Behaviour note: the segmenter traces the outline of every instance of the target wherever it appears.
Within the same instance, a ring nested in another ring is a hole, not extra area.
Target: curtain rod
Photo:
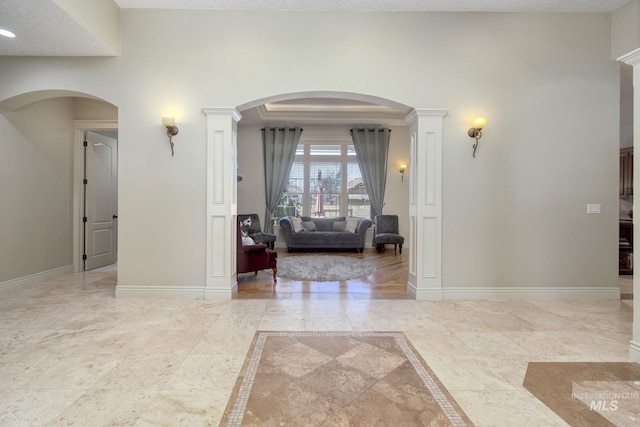
[[[354,132],[352,131],[362,132],[366,132],[364,131],[372,132],[379,131],[377,132],[387,131],[391,132],[393,130],[386,128],[379,128],[371,129],[359,128],[357,129],[352,129],[349,131]]]
[[[299,128],[295,127],[291,128],[286,128],[282,127],[280,128],[268,128],[268,129],[273,130],[295,130],[300,129],[301,133],[303,130],[303,128]],[[267,130],[267,128],[263,128],[260,130],[264,131]]]

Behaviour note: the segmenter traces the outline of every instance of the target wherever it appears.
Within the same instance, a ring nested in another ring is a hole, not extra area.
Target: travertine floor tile
[[[402,331],[477,425],[565,425],[554,413],[523,389],[522,382],[529,362],[627,362],[632,329],[632,300],[580,301],[459,301],[370,300],[364,295],[298,294],[279,299],[215,301],[115,298],[116,275],[111,272],[93,272],[70,275],[21,289],[0,290],[0,425],[94,425],[218,425],[256,330],[323,331]],[[335,409],[333,422],[345,421],[346,412],[335,406],[335,400],[345,399],[350,392],[339,377],[334,378],[331,399],[316,396],[324,383],[310,379],[302,395]],[[357,353],[344,364],[355,373],[365,366],[366,352]],[[313,350],[334,358],[333,349],[314,346],[313,341],[299,341]],[[380,385],[369,403],[384,395],[393,395],[387,385]],[[284,340],[264,350],[274,353],[293,343]],[[368,342],[359,340],[352,348],[367,349]],[[304,420],[303,415],[290,414],[292,420]],[[401,406],[410,404],[398,396]]]
[[[87,391],[57,417],[52,424],[58,426],[85,425],[89,419],[92,425],[115,426],[124,426],[133,425],[140,416],[145,407],[152,401],[157,392],[152,390],[110,390],[97,389]]]
[[[131,354],[125,357],[106,375],[97,382],[93,388],[102,389],[114,389],[125,390],[140,389],[157,390],[163,388],[165,384],[179,368],[185,359],[185,354],[179,353],[159,353],[157,354]]]
[[[57,415],[70,405],[85,392],[81,390],[62,390],[58,389],[48,390],[32,390],[22,389],[13,391],[0,397],[0,425],[7,426],[42,426],[54,420]]]
[[[76,389],[90,389],[102,378],[110,372],[120,361],[120,356],[89,354],[72,354],[61,357],[51,356],[58,360],[55,364],[51,364],[51,367],[24,385],[24,388],[31,389],[65,389],[69,390]]]
[[[213,355],[192,355],[185,358],[179,368],[167,382],[164,388],[190,390],[198,389],[204,392],[209,393],[219,392],[223,390],[231,390],[244,360],[244,356],[239,356],[227,354],[215,354]]]
[[[478,426],[488,426],[549,427],[570,427],[565,422],[534,397],[524,390],[512,391],[496,391],[490,392],[463,390],[452,390],[451,393],[474,423]]]
[[[194,390],[166,389],[158,392],[142,411],[139,417],[133,425],[137,427],[178,426],[217,426],[223,414],[229,396],[224,393],[213,393],[199,389]]]

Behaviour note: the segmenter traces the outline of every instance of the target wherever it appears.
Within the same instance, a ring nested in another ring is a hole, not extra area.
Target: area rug
[[[374,265],[365,261],[359,259],[343,256],[310,255],[308,256],[295,256],[283,257],[278,259],[278,276],[286,279],[297,280],[320,281],[320,282],[331,281],[349,280],[367,276],[374,273],[376,269]]]
[[[629,362],[530,362],[522,385],[571,426],[640,426],[640,364]]]
[[[471,422],[402,333],[398,332],[262,332],[257,332],[219,426],[347,426],[351,425],[418,426],[473,426]]]

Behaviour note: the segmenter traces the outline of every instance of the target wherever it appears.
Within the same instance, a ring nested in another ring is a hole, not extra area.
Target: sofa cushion
[[[345,230],[346,225],[346,221],[334,221],[333,224],[333,231],[340,232],[344,232]]]
[[[317,231],[317,229],[315,223],[312,221],[302,221],[302,226],[304,230],[308,232]]]
[[[300,218],[294,217],[290,217],[290,220],[292,224],[293,229],[293,233],[297,233],[303,230],[302,221]]]
[[[345,231],[352,233],[356,233],[357,227],[359,223],[360,219],[361,218],[355,217],[350,217],[346,219]]]
[[[333,223],[337,221],[343,221],[347,218],[343,217],[329,218],[316,218],[301,216],[300,218],[303,222],[308,221],[312,221],[315,223],[317,231],[326,231],[333,232]]]

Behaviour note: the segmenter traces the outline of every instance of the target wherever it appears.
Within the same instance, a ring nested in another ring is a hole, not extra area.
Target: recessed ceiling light
[[[15,38],[16,36],[14,33],[8,30],[1,28],[0,29],[0,36],[2,36],[10,38]]]

